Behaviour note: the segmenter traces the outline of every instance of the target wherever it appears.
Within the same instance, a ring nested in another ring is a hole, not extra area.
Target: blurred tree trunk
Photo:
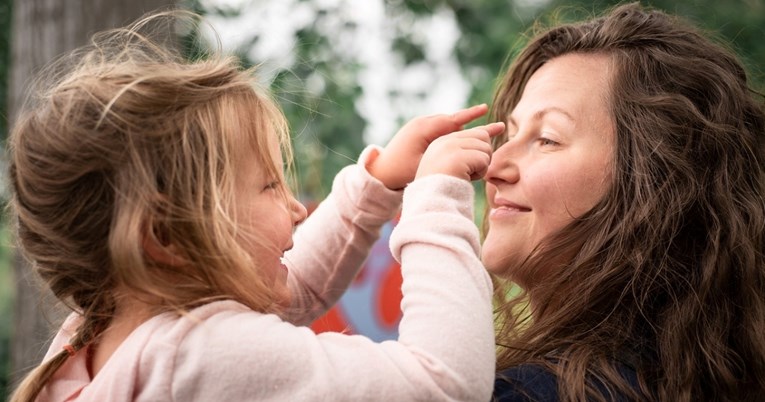
[[[9,85],[9,119],[12,126],[26,93],[26,87],[35,72],[58,56],[80,46],[88,43],[90,35],[101,30],[126,25],[146,12],[174,4],[172,0],[16,0],[13,4],[12,49]],[[39,282],[27,263],[18,254],[15,259],[14,271],[16,284],[16,297],[14,305],[14,328],[11,340],[11,383],[15,384],[30,369],[39,363],[45,352],[56,327],[60,322],[62,314],[55,311],[53,298],[41,290]]]

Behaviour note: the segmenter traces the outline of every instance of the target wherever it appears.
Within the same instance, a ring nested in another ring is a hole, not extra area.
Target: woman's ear
[[[145,255],[151,260],[160,264],[176,267],[180,267],[188,264],[188,262],[178,250],[178,249],[170,240],[164,231],[151,222],[144,225],[142,237],[142,245]]]

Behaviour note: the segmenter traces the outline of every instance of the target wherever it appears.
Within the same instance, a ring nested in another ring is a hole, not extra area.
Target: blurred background
[[[535,20],[547,21],[555,9],[560,20],[585,17],[617,2],[608,1],[542,0],[9,0],[0,0],[0,140],[5,140],[32,74],[57,56],[87,42],[89,36],[96,31],[127,24],[144,13],[158,8],[183,7],[202,14],[210,27],[183,33],[191,44],[188,57],[196,57],[216,36],[225,50],[237,54],[246,65],[258,65],[259,77],[272,89],[289,120],[293,132],[299,198],[311,209],[328,193],[332,179],[341,167],[354,162],[365,144],[383,145],[405,121],[420,114],[447,113],[474,103],[490,103],[496,75],[500,73],[508,57],[522,45]],[[6,400],[12,383],[40,361],[61,315],[48,295],[40,291],[35,279],[14,250],[6,216],[0,222],[0,397]],[[388,224],[361,274],[335,308],[311,326],[316,331],[341,331],[364,334],[378,341],[397,337],[401,280],[398,267],[389,255],[386,239],[395,222]],[[687,18],[729,42],[746,63],[756,89],[763,91],[765,60],[765,0],[653,0],[644,3]],[[477,197],[477,222],[482,218],[483,198]],[[0,188],[3,204],[8,197],[4,183]],[[481,195],[481,183],[475,185]]]

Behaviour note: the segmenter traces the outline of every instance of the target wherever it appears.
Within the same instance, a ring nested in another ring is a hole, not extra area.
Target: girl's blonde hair
[[[281,177],[283,166],[275,166],[269,150],[274,140],[278,140],[288,162],[291,158],[286,121],[276,103],[258,89],[251,70],[244,70],[236,59],[215,53],[194,62],[183,58],[174,32],[182,24],[197,23],[199,17],[187,12],[173,11],[146,16],[128,27],[97,34],[91,44],[50,66],[39,90],[30,97],[9,137],[10,178],[13,192],[10,206],[15,216],[21,250],[56,297],[85,318],[70,343],[77,350],[93,342],[109,324],[120,294],[127,294],[153,306],[153,312],[184,311],[202,303],[220,299],[233,299],[261,312],[275,311],[277,296],[261,278],[258,265],[237,243],[237,224],[232,211],[235,178],[239,161],[254,157],[273,177]],[[12,401],[33,401],[53,374],[68,358],[63,350],[28,375],[13,396]],[[168,263],[151,258],[144,250],[146,240],[165,247],[190,264]]]

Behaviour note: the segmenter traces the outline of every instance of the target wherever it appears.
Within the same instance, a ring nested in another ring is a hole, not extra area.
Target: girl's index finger
[[[505,123],[503,122],[495,122],[483,126],[482,128],[486,130],[491,138],[499,135],[503,133],[505,130]]]
[[[488,108],[487,104],[479,104],[456,112],[451,115],[452,119],[454,123],[461,127],[470,122],[484,115],[488,112]]]

